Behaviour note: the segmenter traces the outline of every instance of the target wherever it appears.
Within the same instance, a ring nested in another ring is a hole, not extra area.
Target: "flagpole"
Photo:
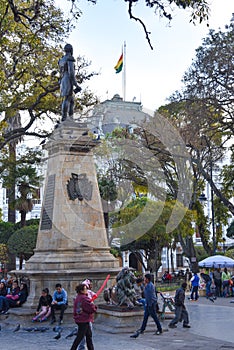
[[[124,102],[126,99],[126,43],[124,40],[123,55],[123,66],[122,81],[123,97]]]

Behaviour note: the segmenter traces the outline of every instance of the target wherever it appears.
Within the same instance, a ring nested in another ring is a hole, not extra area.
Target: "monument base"
[[[144,308],[139,306],[132,309],[128,309],[127,307],[120,307],[115,305],[99,304],[98,307],[98,311],[95,318],[95,328],[106,332],[115,334],[120,333],[132,333],[136,331],[136,330],[140,328],[143,320],[144,312]],[[146,329],[146,332],[152,332],[156,331],[156,326],[152,318],[149,317]],[[163,319],[173,318],[175,313],[166,312]],[[163,327],[163,331],[168,330]],[[159,316],[160,324],[162,321]]]
[[[136,331],[136,329],[140,328],[144,313],[144,309],[139,307],[133,309],[129,309],[120,307],[114,305],[110,305],[100,304],[98,307],[98,311],[95,318],[95,328],[104,331],[108,333],[130,333]],[[155,329],[155,324],[154,327]]]
[[[38,232],[36,248],[33,256],[25,263],[25,270],[19,271],[12,271],[19,277],[28,278],[31,287],[26,306],[36,308],[42,289],[47,288],[52,296],[56,283],[61,283],[62,287],[67,291],[69,307],[73,306],[73,300],[76,295],[75,288],[86,279],[92,279],[94,292],[98,291],[109,274],[110,278],[106,287],[111,287],[120,268],[118,260],[111,254],[103,215],[103,211],[96,173],[93,150],[99,143],[90,136],[87,127],[68,119],[56,128],[44,147],[48,154],[47,165],[47,172],[44,191],[40,223]]]
[[[35,253],[26,264],[26,269],[11,271],[13,273],[19,278],[29,279],[30,293],[25,306],[34,308],[38,305],[38,301],[41,294],[42,289],[48,288],[51,295],[54,293],[56,283],[61,283],[62,287],[68,292],[68,300],[69,306],[73,306],[73,301],[76,294],[75,289],[77,285],[83,282],[87,278],[92,280],[93,284],[93,289],[95,292],[99,290],[108,275],[111,275],[105,287],[108,288],[112,286],[118,273],[120,268],[117,263],[117,261],[112,254],[110,254],[109,249],[78,249],[70,251],[64,250],[48,253],[36,250]],[[102,292],[99,299],[103,298],[103,294]]]

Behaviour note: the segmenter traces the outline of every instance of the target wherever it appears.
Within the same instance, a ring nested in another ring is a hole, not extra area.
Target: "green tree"
[[[234,222],[233,220],[227,230],[227,237],[232,238],[234,238]]]
[[[2,276],[4,276],[7,262],[8,262],[8,252],[7,245],[2,243],[0,243],[0,256],[1,270]]]
[[[15,232],[9,239],[7,243],[8,248],[10,252],[16,255],[20,260],[20,269],[22,269],[22,267],[23,259],[28,260],[33,254],[33,250],[35,249],[36,245],[38,229],[38,225],[34,225],[30,226],[24,226],[24,227],[17,230]]]
[[[208,4],[206,0],[145,0],[145,5],[153,10],[157,14],[168,19],[169,21],[172,20],[173,14],[173,9],[177,7],[178,8],[184,10],[191,10],[191,17],[190,22],[194,23],[197,21],[201,22],[205,20],[208,20],[209,8]],[[14,16],[14,18],[17,23],[21,22],[25,24],[37,21],[40,13],[41,8],[45,6],[44,1],[38,0],[34,0],[34,2],[27,1],[27,3],[19,4],[17,0],[8,0],[7,2]],[[135,6],[138,3],[140,3],[140,0],[123,0],[127,3],[128,9],[128,13],[130,18],[138,22],[142,26],[151,49],[153,48],[150,41],[150,33],[147,29],[143,19],[135,16],[133,11]],[[80,10],[77,8],[78,0],[69,0],[71,5],[70,11],[73,15],[74,19],[80,16]],[[96,5],[97,2],[103,0],[86,0]]]
[[[233,259],[234,259],[234,249],[232,246],[232,248],[227,250],[225,254],[227,256]]]
[[[115,202],[117,198],[117,191],[115,182],[111,179],[109,179],[106,177],[102,177],[98,179],[98,183],[100,195],[102,200],[102,205],[103,209],[105,226],[108,233],[109,227],[109,212],[114,209],[113,204],[115,205]]]
[[[15,225],[9,222],[5,222],[1,221],[0,224],[0,243],[3,244],[7,244],[8,240],[13,233],[14,233],[15,229]]]
[[[234,113],[233,97],[234,91],[234,64],[233,60],[234,46],[234,23],[232,18],[230,24],[226,26],[225,31],[217,31],[211,30],[208,36],[203,40],[203,44],[196,51],[196,56],[191,66],[185,74],[183,80],[183,87],[181,91],[176,93],[170,98],[171,103],[158,110],[171,116],[171,120],[180,124],[180,132],[187,146],[192,158],[193,163],[198,174],[209,183],[215,195],[219,198],[232,214],[234,213],[234,207],[232,201],[229,199],[233,197],[233,137]],[[211,169],[219,166],[219,163],[226,157],[228,152],[231,152],[231,165],[225,166],[222,172],[220,170],[218,182],[222,185],[217,186],[211,175]]]
[[[167,232],[166,227],[175,205],[174,201],[168,201],[164,202],[148,200],[145,196],[132,201],[124,208],[119,211],[119,213],[115,214],[115,221],[112,228],[113,231],[119,232],[119,236],[122,250],[128,249],[135,254],[137,259],[141,259],[141,264],[147,269],[157,272],[161,264],[161,254],[162,248],[167,246],[173,248],[173,243],[177,243],[179,234],[183,237],[192,236],[193,234],[193,229],[190,222],[193,220],[193,212],[187,211],[184,218],[173,232],[169,233]],[[144,257],[147,262],[147,266],[144,266],[144,262],[138,253],[142,249],[145,253]],[[178,210],[178,212],[185,209],[181,204]],[[142,219],[139,219],[142,212],[143,214]]]
[[[3,187],[11,189],[14,186],[16,186],[18,192],[17,197],[10,204],[14,210],[19,210],[21,217],[21,226],[25,226],[26,216],[27,213],[32,210],[33,206],[33,199],[38,197],[38,190],[41,184],[42,178],[39,174],[39,165],[41,162],[41,151],[26,148],[25,151],[17,156],[17,159],[6,156],[2,161],[2,172],[1,176],[3,181]],[[14,172],[11,171],[14,166]]]
[[[52,128],[57,119],[56,115],[60,111],[61,99],[59,96],[59,84],[58,59],[64,54],[61,46],[68,34],[67,27],[70,23],[61,10],[55,7],[53,0],[45,1],[37,1],[31,0],[24,2],[19,0],[11,1],[3,0],[0,4],[0,63],[1,67],[0,78],[1,89],[0,94],[0,112],[6,117],[1,120],[0,127],[0,150],[12,140],[17,139],[25,135],[30,135],[42,138],[48,136],[50,132],[49,127]],[[85,106],[89,107],[96,102],[96,98],[88,90],[84,89],[76,102],[76,112],[85,113]],[[77,79],[81,85],[86,80],[90,79],[94,73],[88,73],[87,68],[90,65],[82,57],[78,57],[77,62]],[[19,111],[24,113],[24,124],[16,128],[8,128],[8,120]]]
[[[203,43],[196,51],[196,56],[187,72],[184,74],[182,96],[190,105],[197,103],[198,107],[197,112],[204,115],[203,121],[213,132],[219,129],[223,132],[226,139],[234,134],[234,107],[233,103],[234,85],[234,64],[233,60],[234,44],[234,16],[229,25],[226,25],[225,31],[218,30],[218,31],[211,30],[206,38],[203,39]],[[192,118],[196,117],[194,108]]]

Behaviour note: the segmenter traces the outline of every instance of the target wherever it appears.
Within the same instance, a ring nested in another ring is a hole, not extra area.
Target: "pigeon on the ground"
[[[44,332],[50,329],[48,328],[50,327],[40,327],[40,330],[39,331],[43,333]]]
[[[63,329],[59,326],[55,326],[54,328],[53,326],[53,331],[56,332],[61,332],[62,330]]]
[[[132,335],[129,337],[133,338],[137,338],[139,336],[140,332],[138,331],[137,331]]]
[[[36,327],[35,326],[34,331],[40,332],[44,332],[50,329],[48,328],[50,327]]]
[[[19,331],[20,327],[20,325],[19,323],[13,331],[14,332],[15,332]]]
[[[24,331],[30,332],[34,331],[34,327],[30,327],[26,328],[23,328]]]
[[[78,331],[76,327],[72,332],[65,337],[67,339],[76,335],[77,335],[77,333]]]
[[[57,340],[60,339],[61,335],[61,332],[57,332],[59,333],[53,338]]]

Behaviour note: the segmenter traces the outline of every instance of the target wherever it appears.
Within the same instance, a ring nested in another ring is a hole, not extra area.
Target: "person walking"
[[[184,303],[185,299],[185,291],[187,287],[187,283],[185,282],[184,282],[179,289],[176,290],[175,299],[175,316],[173,320],[168,324],[169,328],[175,328],[177,327],[176,324],[183,321],[183,326],[184,328],[188,328],[192,327],[189,325],[189,318],[187,310]]]
[[[194,274],[190,281],[192,286],[191,294],[190,296],[190,300],[194,301],[193,300],[197,301],[198,299],[198,291],[200,278],[199,277],[196,272],[195,274],[194,272]]]
[[[93,285],[92,283],[92,280],[88,279],[85,279],[82,283],[82,284],[86,285],[87,289],[87,295],[90,299],[91,301],[94,296],[98,296],[97,295],[92,289]],[[79,346],[78,346],[77,350],[85,350],[86,348],[86,340],[85,335],[80,342]],[[91,331],[93,331],[92,326],[92,322],[90,322],[90,327]]]
[[[156,311],[157,299],[155,287],[153,283],[151,281],[151,276],[150,274],[146,274],[144,279],[145,285],[144,291],[145,301],[144,318],[140,329],[138,330],[132,335],[130,337],[136,338],[137,337],[145,331],[147,324],[149,316],[151,316],[153,319],[157,327],[155,334],[158,335],[162,334],[162,327],[157,316]]]
[[[227,269],[226,266],[223,271],[221,276],[223,291],[223,297],[228,297],[230,293],[230,282],[229,282],[231,278],[231,274],[230,273]]]
[[[216,295],[217,297],[221,297],[222,283],[221,277],[221,273],[220,268],[216,268],[213,273],[213,277],[215,285]]]
[[[97,311],[97,307],[91,300],[88,296],[87,286],[85,284],[81,284],[76,287],[77,296],[74,302],[73,313],[75,322],[78,326],[78,332],[76,337],[72,345],[70,350],[76,350],[82,339],[86,336],[86,341],[88,350],[94,350],[92,339],[92,331],[90,326],[90,322],[93,322],[93,314]]]
[[[206,296],[208,299],[211,295],[211,291],[210,291],[212,280],[212,276],[211,278],[210,274],[202,272],[200,275],[201,277],[204,281],[206,285]]]
[[[185,281],[187,284],[187,291],[190,291],[190,281],[192,277],[192,273],[189,269],[188,267],[185,272],[185,276],[184,277]]]

